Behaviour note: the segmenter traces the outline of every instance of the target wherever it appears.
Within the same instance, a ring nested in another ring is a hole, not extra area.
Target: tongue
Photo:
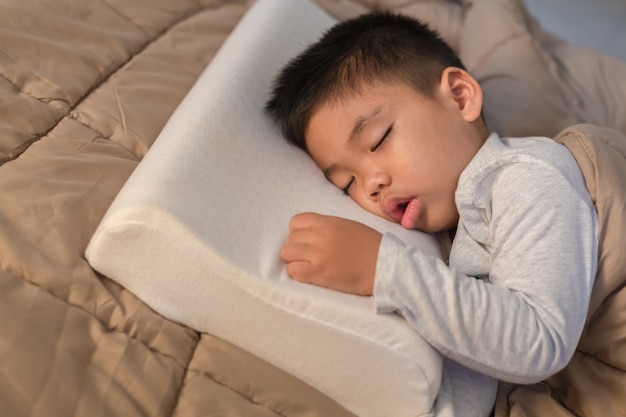
[[[412,199],[408,204],[405,210],[400,223],[404,228],[409,229],[414,229],[419,213],[418,208],[418,203],[417,199]]]

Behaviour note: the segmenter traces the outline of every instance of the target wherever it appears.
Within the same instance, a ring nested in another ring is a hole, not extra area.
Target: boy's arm
[[[445,357],[443,363],[441,386],[435,404],[433,417],[484,417],[489,415],[495,403],[498,383],[495,379],[462,366]]]
[[[374,296],[378,312],[398,312],[428,341],[445,355],[466,366],[510,382],[531,383],[548,377],[566,365],[574,351],[583,327],[595,271],[596,243],[596,223],[594,207],[556,170],[535,164],[514,164],[500,172],[493,188],[489,217],[484,219],[484,243],[473,241],[461,221],[456,239],[468,243],[455,249],[457,261],[452,269],[439,259],[425,256],[418,251],[406,246],[390,234],[383,237],[378,256]],[[487,257],[482,260],[490,265],[488,281],[465,275],[457,270],[474,271],[474,255]]]

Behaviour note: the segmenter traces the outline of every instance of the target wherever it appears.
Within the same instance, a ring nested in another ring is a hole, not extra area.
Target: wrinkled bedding
[[[129,291],[94,271],[83,257],[86,246],[110,203],[156,138],[164,124],[253,1],[192,0],[4,0],[0,11],[0,413],[9,416],[199,416],[348,416],[352,414],[300,380],[233,345],[205,333],[200,333],[160,317]],[[318,0],[319,4],[340,20],[380,7],[422,18],[436,28],[456,50],[485,90],[485,117],[490,128],[505,136],[538,135],[552,136],[575,123],[594,123],[626,134],[626,63],[570,44],[543,31],[518,0],[382,0]],[[596,415],[574,404],[582,397],[562,388],[569,396],[555,394],[545,387],[523,397],[516,389],[500,395],[498,415],[525,416],[523,403],[555,403],[564,416]],[[616,355],[625,338],[624,319],[594,329],[603,329],[603,353]],[[622,379],[608,380],[600,369],[595,376],[610,384],[603,401],[616,400],[625,369],[618,369]],[[624,311],[626,300],[616,297],[601,299],[597,312]],[[570,386],[574,377],[564,373],[548,386]],[[603,320],[600,312],[589,320]],[[582,381],[584,391],[592,382]],[[622,280],[614,288],[624,289]]]

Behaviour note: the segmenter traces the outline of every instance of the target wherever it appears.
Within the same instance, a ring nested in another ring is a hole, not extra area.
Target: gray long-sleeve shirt
[[[577,163],[566,148],[546,138],[502,138],[492,134],[460,176],[455,198],[460,217],[448,264],[440,259],[425,255],[388,234],[383,237],[379,250],[375,277],[374,300],[378,313],[400,313],[417,332],[446,356],[467,367],[502,380],[519,383],[532,383],[546,378],[565,366],[573,354],[584,325],[597,262],[597,216]]]

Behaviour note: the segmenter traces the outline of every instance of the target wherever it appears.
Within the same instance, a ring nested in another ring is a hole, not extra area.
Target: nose
[[[389,185],[390,181],[389,176],[381,172],[376,172],[369,175],[365,183],[366,190],[365,191],[368,197],[369,198],[374,201],[377,201],[380,195],[380,193],[385,187]]]

